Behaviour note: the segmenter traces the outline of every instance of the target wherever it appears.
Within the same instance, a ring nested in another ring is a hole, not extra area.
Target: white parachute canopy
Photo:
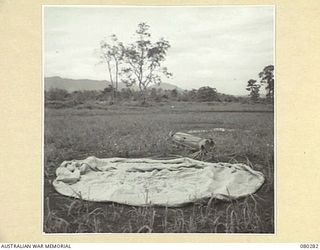
[[[65,161],[57,168],[56,173],[57,176],[53,183],[56,190],[60,193],[67,196],[79,198],[90,201],[105,202],[115,202],[134,206],[156,205],[172,207],[180,206],[188,203],[195,202],[204,198],[213,198],[228,200],[246,196],[254,193],[261,187],[264,182],[264,177],[262,173],[253,170],[248,166],[243,164],[215,163],[203,162],[188,158],[179,158],[167,160],[157,160],[146,158],[133,159],[121,158],[111,158],[101,159],[91,156],[84,160]]]

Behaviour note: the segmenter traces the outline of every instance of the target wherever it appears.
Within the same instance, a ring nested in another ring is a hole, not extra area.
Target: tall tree
[[[274,97],[274,67],[273,65],[269,65],[264,68],[262,72],[259,73],[260,81],[262,84],[266,84],[267,95],[266,96],[268,101],[273,101]]]
[[[260,95],[259,92],[261,85],[257,84],[257,81],[252,79],[251,78],[248,82],[248,84],[246,90],[251,92],[250,93],[249,96],[250,96],[252,101],[255,102],[257,102],[259,98]]]
[[[100,52],[101,50],[100,56],[101,60],[107,64],[107,68],[109,75],[110,82],[112,87],[112,101],[113,103],[116,99],[116,94],[118,91],[119,73],[119,67],[122,61],[123,57],[123,44],[119,41],[115,34],[111,35],[111,42],[107,42],[106,40],[101,41],[100,46]]]
[[[143,99],[144,104],[146,100],[146,91],[148,86],[152,83],[158,86],[161,82],[161,74],[169,78],[172,74],[168,72],[167,68],[161,66],[162,62],[165,61],[166,57],[167,51],[170,47],[169,42],[162,38],[158,41],[154,43],[150,40],[151,36],[149,32],[150,26],[145,23],[140,23],[136,31],[135,35],[137,40],[127,46],[123,47],[123,59],[126,65],[121,71],[122,80],[127,86],[131,86],[137,84],[139,88],[141,95]]]

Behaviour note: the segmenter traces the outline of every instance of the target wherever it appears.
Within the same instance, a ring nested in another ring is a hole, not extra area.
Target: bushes
[[[185,102],[207,102],[250,103],[250,99],[247,97],[238,97],[217,92],[216,89],[209,87],[202,87],[197,90],[195,89],[181,91],[177,89],[169,90],[164,90],[160,88],[151,88],[146,90],[146,101],[152,103],[157,103],[174,101]],[[79,106],[80,108],[87,107],[97,104],[100,108],[104,108],[107,105],[114,103],[111,95],[112,93],[105,90],[101,91],[94,90],[88,91],[90,90],[75,91],[70,93],[63,89],[53,88],[45,92],[45,101],[46,107],[55,108],[65,108]],[[141,93],[137,89],[129,88],[124,88],[114,93],[116,97],[115,102],[123,104],[130,102],[139,102],[141,99]]]
[[[53,88],[48,91],[45,91],[45,100],[52,101],[63,101],[69,98],[70,96],[70,94],[65,89]]]
[[[45,101],[45,106],[49,108],[54,108],[58,109],[63,108],[70,108],[76,106],[77,104],[76,102],[68,100],[64,101],[56,100],[47,100],[49,101]]]
[[[197,94],[197,100],[201,102],[212,101],[216,101],[218,100],[218,96],[217,92],[215,88],[212,88],[208,86],[206,86],[198,89]]]
[[[71,93],[70,93],[64,89],[53,88],[45,92],[45,103],[47,107],[56,108],[65,108],[72,107],[77,105],[95,101],[98,100],[101,95],[101,91],[90,91],[86,90],[82,91],[75,91]]]
[[[97,91],[75,91],[71,93],[71,99],[74,101],[78,104],[83,104],[88,101],[93,101],[98,100],[101,94],[101,92]]]

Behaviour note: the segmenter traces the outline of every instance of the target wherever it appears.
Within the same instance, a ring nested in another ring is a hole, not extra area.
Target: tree
[[[119,68],[119,66],[123,58],[123,44],[119,41],[115,34],[111,35],[111,44],[104,40],[100,42],[100,52],[101,50],[100,56],[101,60],[107,64],[107,68],[109,75],[110,82],[112,87],[112,104],[116,99],[116,94],[118,90]]]
[[[156,85],[160,85],[161,81],[161,74],[169,78],[172,74],[168,72],[166,67],[161,67],[162,62],[165,61],[166,57],[167,51],[170,47],[169,42],[162,38],[158,42],[152,43],[150,39],[151,35],[149,31],[150,26],[145,23],[140,23],[136,31],[136,35],[137,39],[136,41],[123,48],[123,59],[126,65],[121,71],[122,81],[129,87],[137,83],[141,94],[144,104],[146,100],[146,91],[148,86],[152,83]]]
[[[273,65],[269,65],[264,68],[262,72],[259,73],[259,77],[261,78],[260,82],[263,84],[267,84],[266,86],[267,94],[266,96],[268,101],[273,101],[274,97],[274,67]]]
[[[150,91],[150,96],[151,100],[156,101],[160,100],[159,99],[157,93],[157,89],[156,88],[152,88]]]
[[[177,98],[178,97],[178,93],[177,89],[172,89],[170,94],[173,99]]]
[[[105,88],[103,89],[101,93],[103,95],[101,95],[104,99],[105,100],[109,100],[111,104],[112,102],[113,104],[114,99],[115,91],[114,87],[110,84]]]
[[[67,90],[63,89],[55,88],[50,88],[48,92],[47,90],[45,93],[45,99],[48,100],[62,101],[67,99],[70,95]]]
[[[251,92],[250,93],[249,96],[250,96],[252,101],[255,102],[257,102],[259,98],[260,95],[259,92],[261,85],[257,84],[257,81],[252,79],[251,78],[248,82],[248,84],[246,90]]]
[[[129,88],[122,88],[120,92],[119,92],[122,99],[128,100],[132,98],[133,96],[133,91]]]
[[[213,101],[217,100],[217,92],[215,88],[212,88],[208,86],[206,86],[198,89],[197,93],[197,97],[198,101],[204,101],[202,102],[209,101]]]
[[[197,90],[196,89],[192,89],[192,90],[188,92],[188,97],[189,101],[195,101],[197,98]]]

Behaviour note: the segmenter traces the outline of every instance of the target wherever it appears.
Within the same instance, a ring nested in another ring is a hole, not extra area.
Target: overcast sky
[[[76,79],[89,79],[108,80],[108,75],[105,66],[99,64],[98,50],[100,41],[112,34],[116,34],[120,40],[126,43],[131,41],[138,23],[145,22],[150,25],[150,31],[154,42],[162,37],[170,41],[171,46],[164,64],[174,74],[171,79],[163,79],[163,81],[174,84],[185,89],[198,88],[202,86],[208,86],[215,87],[219,92],[238,95],[248,94],[245,89],[248,79],[258,79],[258,74],[265,66],[273,64],[274,50],[274,7],[267,6],[177,7],[52,7],[46,6],[44,10],[44,76],[58,76]]]

